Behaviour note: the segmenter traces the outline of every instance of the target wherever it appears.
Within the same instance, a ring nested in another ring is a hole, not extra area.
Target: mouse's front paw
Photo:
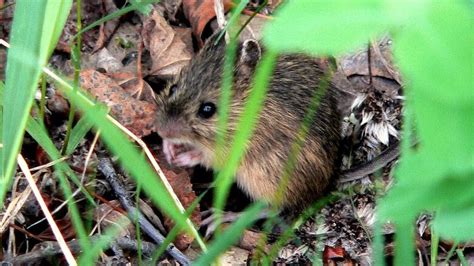
[[[181,144],[176,144],[171,142],[167,140],[163,140],[163,151],[166,159],[170,164],[175,165],[181,167],[192,167],[197,165],[201,163],[202,157],[202,153],[199,151],[188,146]]]
[[[202,157],[202,153],[197,150],[190,150],[179,154],[174,158],[172,160],[172,164],[182,167],[192,167],[197,165],[201,163]]]

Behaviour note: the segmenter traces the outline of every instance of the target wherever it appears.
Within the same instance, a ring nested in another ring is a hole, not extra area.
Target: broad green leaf
[[[444,208],[460,208],[470,202],[472,204],[474,201],[474,189],[472,177],[474,173],[468,174],[464,176],[457,176],[455,175],[438,180],[434,180],[430,182],[419,181],[425,179],[422,173],[417,173],[410,176],[413,180],[403,180],[402,178],[382,200],[379,206],[379,215],[384,219],[391,219],[404,222],[405,221],[414,219],[419,212],[426,210],[434,210]]]
[[[436,231],[445,239],[452,239],[456,241],[470,241],[474,239],[474,205],[468,204],[469,205],[462,206],[458,208],[448,207],[437,212],[433,221],[433,225]]]
[[[393,15],[389,16],[389,11],[384,1],[372,0],[353,0],[349,1],[343,0],[300,0],[296,1],[289,1],[277,11],[275,19],[265,28],[263,38],[268,47],[279,52],[287,52],[294,51],[322,54],[331,54],[340,53],[360,46],[387,30],[389,26],[398,25],[397,16]]]
[[[424,17],[420,17],[417,23],[394,34],[395,55],[407,80],[411,106],[406,107],[412,111],[415,117],[417,134],[421,141],[418,151],[404,154],[396,173],[399,184],[394,187],[382,204],[380,209],[381,213],[395,219],[402,219],[406,215],[411,216],[420,211],[474,204],[474,187],[472,178],[474,173],[474,140],[472,136],[474,129],[474,100],[472,66],[472,53],[473,33],[468,26],[471,21],[465,7],[454,3],[438,2],[428,7]]]
[[[417,126],[417,132],[422,142],[423,158],[427,161],[420,165],[426,168],[416,167],[425,174],[426,178],[440,178],[453,171],[457,172],[470,171],[474,168],[473,158],[474,150],[474,139],[472,135],[474,131],[474,94],[473,87],[474,81],[472,57],[473,53],[474,33],[472,29],[472,20],[469,16],[465,7],[458,4],[440,1],[433,5],[425,18],[420,18],[418,22],[397,33],[394,40],[395,56],[409,85],[410,95],[413,95],[412,106],[415,115]],[[409,172],[415,170],[410,167],[405,167],[402,163],[399,176],[408,178]]]

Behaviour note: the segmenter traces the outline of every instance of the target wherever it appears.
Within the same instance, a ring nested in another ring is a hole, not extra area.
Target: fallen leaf
[[[67,217],[65,217],[61,219],[55,219],[55,222],[58,227],[61,234],[66,241],[70,240],[76,237],[75,229],[70,218],[66,216]],[[39,234],[36,235],[37,238],[42,240],[43,241],[47,241],[56,240],[56,238],[52,231],[51,227],[47,227],[46,229]]]
[[[183,10],[186,17],[190,22],[194,35],[198,41],[199,45],[202,47],[203,45],[202,34],[207,25],[216,15],[214,7],[214,1],[192,0],[183,0]],[[224,9],[226,13],[232,6],[232,0],[224,0]]]
[[[401,85],[400,77],[400,73],[394,69],[392,59],[391,40],[387,37],[375,43],[371,44],[371,72],[373,77],[379,77],[396,80]],[[367,46],[354,53],[344,56],[339,60],[341,68],[348,77],[355,75],[358,76],[369,76],[368,55],[367,51],[368,47]]]
[[[142,30],[142,35],[144,47],[149,50],[152,61],[152,70],[147,74],[159,76],[165,79],[176,76],[185,65],[187,65],[192,56],[192,46],[187,45],[182,39],[183,33],[179,34],[173,29],[163,17],[159,15],[157,11],[153,11],[152,15],[144,22]]]
[[[106,104],[110,109],[111,115],[131,131],[139,137],[146,136],[155,130],[155,122],[156,104],[135,99],[131,94],[127,92],[121,87],[111,78],[106,75],[94,70],[89,69],[81,71],[80,78],[81,86],[89,92],[100,101]]]
[[[156,6],[158,10],[162,13],[171,21],[176,21],[176,15],[182,3],[182,0],[161,0]]]
[[[256,248],[261,244],[260,242],[265,238],[265,234],[261,232],[257,232],[250,230],[244,230],[238,244],[239,247],[249,251],[253,251]],[[270,250],[271,250],[271,246],[267,244],[264,244],[263,249],[265,253],[269,254]]]
[[[120,201],[116,200],[113,200],[106,203],[101,204],[96,208],[94,208],[94,214],[93,218],[95,222],[97,222],[102,230],[106,230],[111,227],[118,227],[121,229],[117,237],[126,237],[135,238],[135,233],[134,224],[128,219],[126,212],[121,209]]]
[[[196,194],[193,190],[189,174],[183,169],[171,167],[164,158],[164,153],[160,150],[159,152],[154,152],[155,159],[158,161],[161,168],[168,181],[185,209],[189,208],[196,198]],[[183,250],[187,249],[194,240],[194,237],[186,233],[181,233],[175,238],[174,243],[178,249]],[[201,217],[199,203],[192,213],[190,218],[194,225],[199,227],[201,223]],[[164,225],[169,231],[173,228],[175,224],[172,219],[165,217],[164,220]]]
[[[99,31],[98,37],[94,47],[93,52],[97,51],[105,46],[109,39],[113,34],[119,25],[120,18],[117,17],[106,21],[106,22],[101,24]],[[105,14],[111,14],[117,11],[119,9],[116,5],[114,0],[103,0],[102,2],[105,10]]]
[[[324,263],[328,263],[329,260],[339,259],[343,259],[347,256],[346,252],[344,248],[339,246],[335,247],[325,246],[323,253],[323,259]]]

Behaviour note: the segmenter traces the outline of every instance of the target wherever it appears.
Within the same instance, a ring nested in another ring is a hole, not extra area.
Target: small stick
[[[165,238],[140,212],[133,204],[131,200],[128,198],[127,193],[125,189],[120,182],[111,162],[109,158],[100,155],[99,160],[98,169],[105,177],[111,186],[115,193],[121,204],[127,212],[130,219],[133,220],[138,219],[138,222],[143,231],[148,235],[159,245],[163,245]],[[166,252],[175,259],[182,265],[189,265],[190,263],[189,259],[180,251],[172,244],[171,244],[166,248]]]
[[[33,247],[32,251],[6,260],[3,262],[11,263],[14,265],[32,264],[41,260],[44,259],[62,254],[61,246],[55,241],[45,241],[40,243],[39,243]],[[110,245],[114,244],[121,248],[125,250],[137,251],[138,247],[138,241],[130,239],[125,237],[121,237],[114,240]],[[140,241],[141,249],[144,254],[148,256],[151,256],[153,252],[158,246],[154,244],[146,241]],[[81,252],[81,247],[78,240],[72,240],[66,243],[72,253],[77,254]],[[96,235],[89,237],[92,244],[99,241],[103,237],[100,235]]]
[[[217,21],[219,30],[220,30],[224,29],[226,24],[227,24],[225,17],[225,12],[223,2],[223,0],[214,0],[214,5]],[[226,31],[225,36],[226,43],[229,43],[230,39],[228,32],[227,33]]]
[[[32,176],[28,166],[26,162],[23,157],[19,153],[17,160],[18,164],[23,172],[34,195],[39,204],[41,209],[45,216],[51,228],[53,233],[56,238],[67,261],[69,265],[78,265],[74,257],[71,252],[67,246],[65,241],[46,204],[43,199],[39,190]]]

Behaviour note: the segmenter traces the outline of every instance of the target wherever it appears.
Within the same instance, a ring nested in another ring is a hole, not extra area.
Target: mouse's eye
[[[203,118],[207,119],[213,116],[216,111],[216,107],[214,103],[210,102],[206,102],[201,104],[198,111],[198,116]]]
[[[177,85],[174,84],[170,86],[168,96],[172,96],[175,92],[177,88]]]

